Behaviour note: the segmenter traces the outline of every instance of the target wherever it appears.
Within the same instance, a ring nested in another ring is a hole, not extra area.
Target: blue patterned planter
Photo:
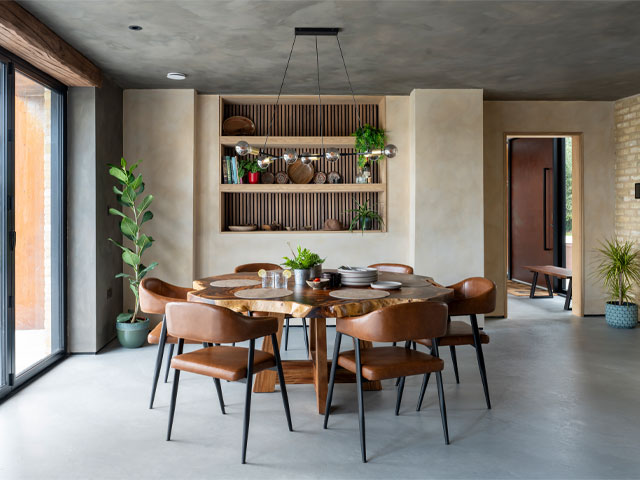
[[[608,325],[614,328],[635,328],[638,321],[638,305],[631,303],[624,303],[622,306],[615,303],[607,302],[605,306],[605,317]]]

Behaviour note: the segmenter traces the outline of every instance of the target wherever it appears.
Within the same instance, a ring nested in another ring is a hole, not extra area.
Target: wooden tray
[[[299,158],[296,162],[288,166],[287,173],[292,183],[297,184],[307,184],[311,182],[314,176],[315,172],[315,168],[312,162],[306,165],[302,163]]]

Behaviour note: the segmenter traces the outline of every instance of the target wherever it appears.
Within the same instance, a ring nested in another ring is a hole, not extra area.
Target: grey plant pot
[[[116,327],[118,339],[121,345],[126,348],[138,348],[143,345],[147,337],[149,330],[149,325],[150,321],[148,318],[134,323],[116,323]]]
[[[605,317],[608,325],[614,328],[635,328],[638,321],[638,308],[637,304],[629,303],[624,303],[622,306],[611,302],[607,302],[605,306]]]
[[[294,281],[295,285],[303,285],[307,284],[305,282],[311,278],[311,269],[295,269],[293,270],[294,274]]]

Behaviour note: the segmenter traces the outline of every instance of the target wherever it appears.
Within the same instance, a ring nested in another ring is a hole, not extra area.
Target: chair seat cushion
[[[432,372],[441,371],[444,367],[443,360],[423,352],[408,349],[401,347],[378,347],[361,350],[362,375],[369,380],[380,380],[405,376],[417,375]],[[355,350],[351,350],[340,354],[338,358],[338,365],[354,373],[356,372]]]
[[[162,322],[160,322],[154,329],[150,331],[147,338],[147,342],[150,344],[159,344],[161,334],[162,326]],[[175,337],[167,334],[165,344],[177,344],[179,340]],[[185,344],[201,344],[202,342],[191,340],[185,340]]]
[[[246,377],[247,371],[248,349],[243,347],[221,346],[213,346],[175,356],[170,363],[172,368],[221,379],[235,381]],[[270,368],[276,365],[274,356],[270,353],[255,349],[253,373]]]
[[[447,331],[445,335],[439,339],[438,346],[449,346],[472,345],[474,344],[472,327],[468,323],[461,321],[450,321],[447,326]],[[482,344],[488,344],[491,338],[483,331],[479,330],[480,338]],[[419,339],[416,342],[426,346],[431,347],[431,339]]]

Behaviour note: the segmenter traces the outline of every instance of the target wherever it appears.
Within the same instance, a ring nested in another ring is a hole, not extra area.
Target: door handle
[[[553,250],[553,198],[549,199],[548,197],[553,191],[553,176],[551,168],[545,167],[543,170],[543,247],[545,251]]]

